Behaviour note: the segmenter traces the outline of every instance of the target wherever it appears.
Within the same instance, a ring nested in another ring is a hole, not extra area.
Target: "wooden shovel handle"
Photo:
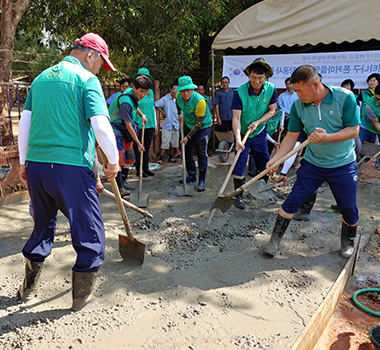
[[[153,218],[153,216],[151,213],[140,208],[128,201],[122,198],[122,203],[129,208],[139,213],[145,217]],[[111,198],[116,199],[115,195],[111,192],[104,188],[102,192],[101,193]]]
[[[218,195],[224,194],[223,193],[227,185],[231,175],[243,149],[239,148],[230,167],[225,179],[219,191]],[[249,136],[252,132],[253,131],[252,129],[248,129],[242,141],[243,145],[245,144]]]
[[[115,179],[113,178],[114,179],[109,179],[115,198],[125,227],[128,238],[133,242],[134,238],[132,234],[129,222],[124,206],[122,202],[122,198],[120,194],[120,192]],[[101,156],[104,166],[108,166],[108,160],[106,156],[99,146],[99,152]]]
[[[261,172],[256,176],[234,191],[225,196],[231,198],[238,194],[242,191],[246,190],[249,186],[267,174],[272,170],[276,168],[283,163],[289,158],[293,155],[297,153],[305,147],[310,143],[309,139],[305,140],[302,144],[295,148],[287,154],[277,161],[271,166],[265,170]]]

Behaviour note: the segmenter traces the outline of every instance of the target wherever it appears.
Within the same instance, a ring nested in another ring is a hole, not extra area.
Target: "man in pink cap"
[[[20,178],[28,187],[34,211],[35,224],[32,234],[22,250],[26,260],[24,281],[19,291],[19,297],[24,302],[29,300],[34,296],[44,261],[50,254],[53,246],[58,209],[69,219],[73,247],[76,252],[77,257],[73,270],[73,284],[72,289],[73,301],[72,310],[80,310],[90,301],[96,273],[104,260],[105,250],[105,233],[93,171],[96,140],[108,158],[109,163],[104,172],[108,178],[114,179],[119,169],[117,149],[114,134],[109,121],[108,111],[101,85],[96,75],[102,67],[108,70],[116,70],[110,60],[106,42],[98,34],[90,33],[77,40],[70,54],[59,63],[41,73],[33,82],[20,120],[19,133]]]

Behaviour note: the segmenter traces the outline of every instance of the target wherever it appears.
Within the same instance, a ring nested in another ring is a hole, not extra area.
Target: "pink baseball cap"
[[[107,45],[105,41],[102,37],[97,34],[93,33],[87,33],[75,42],[75,45],[79,45],[98,51],[101,55],[105,61],[105,63],[101,67],[107,70],[116,71],[116,69],[112,63],[109,58],[109,53]]]

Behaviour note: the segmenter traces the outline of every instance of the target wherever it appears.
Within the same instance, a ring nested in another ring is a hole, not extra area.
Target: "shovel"
[[[282,181],[271,186],[267,186],[267,185],[263,179],[261,179],[256,182],[249,187],[248,190],[253,197],[260,200],[271,199],[275,197],[275,194],[270,190],[281,186],[285,183]],[[287,180],[290,181],[297,177],[295,176],[297,175],[293,175]]]
[[[134,210],[139,213],[145,217],[153,218],[153,216],[151,213],[140,208],[122,198],[122,203],[127,207]],[[101,193],[111,198],[116,199],[115,195],[111,192],[104,188],[102,192]]]
[[[128,219],[122,200],[118,186],[115,179],[109,179],[110,183],[115,196],[116,201],[124,224],[126,230],[127,236],[119,234],[119,252],[124,260],[130,260],[137,261],[141,266],[144,262],[145,248],[145,244],[139,242],[133,237]],[[107,165],[108,161],[102,152],[100,152],[104,164]]]
[[[234,159],[231,165],[223,183],[219,191],[218,196],[222,195],[224,191],[227,186],[229,180],[235,166],[239,158],[242,151],[242,150],[243,149],[239,148],[235,155]],[[211,210],[208,221],[206,225],[206,231],[208,230],[215,212],[216,208]],[[244,145],[248,137],[252,132],[252,129],[248,129],[247,132],[242,141],[243,145]]]
[[[185,157],[185,146],[182,142],[181,147],[182,145],[182,152],[183,172],[183,186],[176,186],[176,191],[179,196],[192,196],[192,195],[194,191],[194,185],[190,185],[186,183],[186,176]],[[184,131],[183,124],[184,122],[182,120],[181,127],[181,137],[182,141],[184,137]]]
[[[251,185],[255,182],[260,179],[274,169],[284,162],[293,155],[301,150],[305,147],[311,142],[308,138],[307,140],[284,156],[267,169],[263,171],[259,174],[243,185],[234,191],[226,195],[218,195],[211,208],[211,210],[215,208],[219,208],[223,213],[227,211],[235,200],[234,196],[247,189]]]
[[[143,149],[140,153],[140,160],[139,179],[139,183],[138,192],[136,193],[132,193],[130,199],[132,203],[141,208],[145,208],[148,206],[149,200],[149,194],[146,194],[142,193],[142,185],[143,169],[142,171],[143,165],[143,151],[144,153]],[[144,143],[144,141],[145,125],[143,123],[142,128],[142,143]]]

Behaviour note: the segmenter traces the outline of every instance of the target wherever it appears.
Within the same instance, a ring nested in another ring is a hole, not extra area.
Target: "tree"
[[[5,83],[10,81],[14,46],[14,39],[16,34],[16,30],[19,23],[29,4],[29,0],[18,0],[14,2],[10,0],[2,0],[1,5],[1,18],[0,31],[1,35],[0,52],[0,82]],[[8,116],[7,89],[2,85],[0,85],[0,116]],[[0,140],[2,144],[9,142],[9,132],[10,128],[9,121],[5,119],[1,119],[1,131],[2,139]]]

